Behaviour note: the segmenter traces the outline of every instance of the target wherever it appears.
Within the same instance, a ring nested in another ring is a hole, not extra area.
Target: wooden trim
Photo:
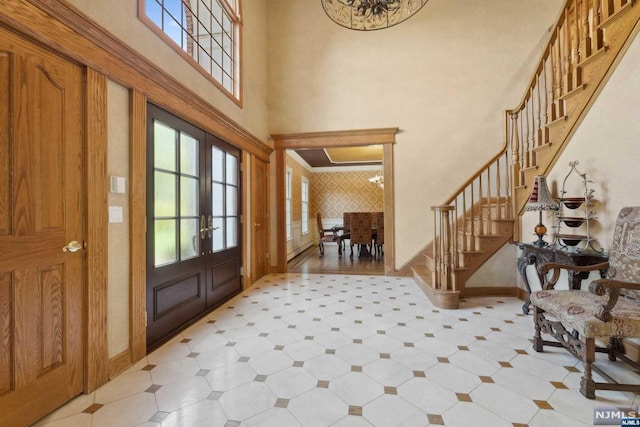
[[[276,219],[277,261],[276,272],[287,272],[287,254],[286,233],[285,202],[285,183],[286,161],[286,150],[282,148],[277,148],[275,152],[276,160]]]
[[[417,268],[412,269],[413,274],[413,278],[417,284],[433,304],[434,306],[445,309],[458,309],[459,307],[460,291],[441,291],[433,288],[421,275]]]
[[[109,375],[107,308],[108,292],[108,199],[107,160],[108,145],[107,128],[107,79],[105,75],[88,68],[86,72],[86,110],[85,114],[86,150],[86,227],[87,307],[85,371],[84,387],[87,394],[108,381]]]
[[[3,0],[0,4],[0,21],[13,30],[17,31],[74,60],[104,74],[110,79],[125,87],[135,89],[146,95],[151,102],[180,116],[188,118],[189,122],[267,161],[272,149],[267,143],[260,140],[212,105],[194,91],[185,86],[151,61],[138,53],[66,2],[46,0]]]
[[[377,129],[370,129],[339,131],[316,132],[308,133],[286,134],[275,134],[271,135],[275,142],[274,146],[276,149],[319,148],[384,144],[391,144],[395,143],[395,135],[398,131],[398,128],[381,128]]]
[[[384,204],[384,229],[385,233],[384,250],[384,261],[385,275],[393,275],[395,267],[395,208],[394,185],[394,169],[393,144],[385,144],[383,147]]]
[[[242,156],[241,182],[242,194],[243,217],[242,226],[242,264],[243,268],[242,289],[246,289],[251,286],[255,272],[253,270],[252,250],[251,239],[253,239],[253,229],[250,225],[254,223],[254,216],[255,206],[252,195],[253,191],[251,177],[253,173],[254,156],[244,150],[241,154]]]
[[[131,293],[130,344],[132,361],[136,361],[146,355],[145,237],[146,157],[146,103],[148,99],[182,117],[188,117],[189,121],[207,131],[268,162],[272,148],[254,136],[198,95],[95,23],[66,2],[46,0],[5,0],[0,3],[0,23],[75,61],[88,67],[93,80],[87,83],[88,91],[99,82],[104,88],[104,93],[87,94],[86,134],[87,194],[87,278],[88,298],[87,351],[85,391],[90,392],[108,379],[108,369],[106,312],[107,242],[107,200],[106,165],[107,153],[106,78],[132,90],[130,207],[131,217]]]
[[[109,379],[113,379],[118,375],[123,372],[132,364],[131,353],[130,349],[126,349],[126,350],[115,356],[109,360]]]
[[[381,128],[377,129],[369,129],[288,134],[272,134],[276,155],[276,215],[277,265],[276,272],[287,272],[287,252],[286,239],[285,198],[284,194],[286,163],[286,149],[340,147],[384,144],[383,150],[385,229],[385,275],[393,275],[395,266],[395,208],[393,144],[395,144],[395,136],[400,128]]]
[[[527,299],[522,297],[520,288],[514,286],[512,287],[465,287],[464,294],[461,299],[465,298],[487,296],[498,296],[513,297],[521,299]]]
[[[130,102],[130,147],[130,196],[129,200],[130,226],[130,339],[131,361],[135,362],[143,358],[146,354],[146,213],[146,141],[147,97],[136,91],[131,91]]]

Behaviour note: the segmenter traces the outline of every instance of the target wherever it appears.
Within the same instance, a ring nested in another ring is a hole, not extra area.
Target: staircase
[[[505,143],[503,149],[481,169],[473,175],[442,204],[431,208],[434,215],[434,239],[427,247],[424,265],[411,267],[413,277],[436,306],[449,309],[458,308],[459,300],[464,294],[466,281],[493,255],[504,245],[519,236],[518,220],[528,199],[533,176],[547,174],[572,137],[638,30],[640,11],[637,0],[567,0],[520,104],[515,108],[505,112]]]

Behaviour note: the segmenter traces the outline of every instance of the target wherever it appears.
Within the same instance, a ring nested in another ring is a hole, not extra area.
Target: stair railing
[[[605,51],[606,26],[614,17],[633,5],[635,0],[567,0],[538,63],[537,67],[520,103],[516,108],[505,112],[505,144],[498,154],[473,175],[442,204],[432,207],[434,218],[433,270],[432,285],[434,289],[442,291],[457,291],[455,280],[455,270],[462,268],[461,253],[478,250],[476,236],[493,233],[492,223],[494,219],[512,219],[521,207],[513,203],[513,189],[526,186],[525,171],[537,168],[536,154],[551,145],[549,129],[566,119],[565,102],[572,95],[584,87],[580,66]]]

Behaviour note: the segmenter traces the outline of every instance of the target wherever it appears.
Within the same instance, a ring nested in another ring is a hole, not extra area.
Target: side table
[[[557,245],[551,245],[542,247],[531,243],[515,243],[522,251],[517,262],[518,269],[526,287],[528,294],[532,292],[526,274],[526,269],[528,265],[534,264],[541,284],[544,283],[544,278],[538,271],[538,266],[546,262],[555,262],[578,266],[585,266],[609,261],[606,254],[593,251],[578,252],[570,248]],[[582,280],[589,276],[589,272],[579,272],[568,270],[570,288],[574,290],[580,289]],[[528,314],[530,302],[528,295],[527,299],[522,308],[524,314]],[[606,270],[599,270],[602,279],[606,273]]]

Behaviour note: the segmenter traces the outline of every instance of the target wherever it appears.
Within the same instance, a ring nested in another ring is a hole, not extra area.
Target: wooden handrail
[[[434,286],[442,290],[455,290],[455,280],[446,278],[445,271],[454,271],[459,267],[458,252],[477,251],[477,237],[492,230],[491,219],[513,219],[522,202],[521,197],[512,200],[514,189],[525,186],[526,171],[538,168],[538,152],[551,146],[549,127],[567,120],[567,99],[584,88],[582,66],[606,48],[603,28],[636,3],[636,0],[566,0],[544,46],[532,76],[517,107],[505,110],[504,131],[504,143],[497,153],[452,193],[442,205],[431,207],[438,218],[434,218],[434,265],[438,266],[438,272],[434,272]],[[454,283],[451,289],[447,283]]]

